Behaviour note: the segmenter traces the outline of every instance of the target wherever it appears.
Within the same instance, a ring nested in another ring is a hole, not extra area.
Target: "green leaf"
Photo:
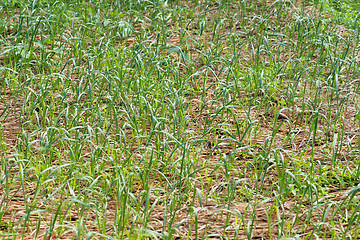
[[[169,55],[173,53],[178,52],[180,50],[181,52],[181,47],[177,46],[170,48],[167,53],[167,55]]]
[[[104,27],[105,27],[111,23],[112,22],[107,19],[105,19],[103,23]]]

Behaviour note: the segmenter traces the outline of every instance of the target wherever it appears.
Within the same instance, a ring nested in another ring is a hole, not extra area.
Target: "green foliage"
[[[359,183],[360,71],[357,3],[334,1],[203,0],[199,1],[166,0],[57,0],[3,0],[0,6],[0,238],[9,239],[27,238],[42,239],[239,239],[357,239],[359,234]]]
[[[357,31],[359,31],[360,17],[360,2],[356,0],[329,0],[329,2],[324,1],[327,6],[328,4],[328,11],[331,7],[334,11],[329,10],[331,11],[333,15],[337,17],[340,22],[344,22],[348,27],[352,28]]]

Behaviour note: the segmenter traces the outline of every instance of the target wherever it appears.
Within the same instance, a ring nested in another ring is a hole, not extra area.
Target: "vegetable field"
[[[359,212],[360,168],[359,164],[360,88],[359,21],[356,11],[339,11],[332,1],[270,0],[61,0],[1,0],[0,5],[0,239],[197,239],[359,239]]]

